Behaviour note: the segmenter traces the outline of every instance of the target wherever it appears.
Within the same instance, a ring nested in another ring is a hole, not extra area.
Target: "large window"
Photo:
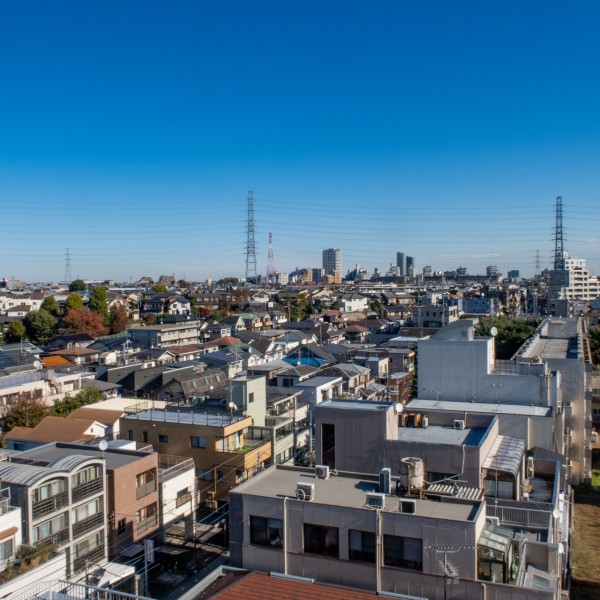
[[[319,554],[328,556],[339,557],[339,529],[335,527],[322,526],[309,524],[304,524],[304,551],[308,553]]]
[[[422,540],[418,539],[388,535],[384,535],[384,565],[399,567],[422,571]]]
[[[34,544],[40,541],[65,531],[68,526],[68,517],[66,512],[65,512],[34,527],[33,530],[32,540]]]
[[[66,483],[64,479],[57,479],[49,482],[41,486],[33,491],[33,501],[38,502],[55,496],[62,492],[66,490]]]
[[[96,498],[96,499],[81,505],[76,508],[72,510],[73,523],[77,523],[94,515],[102,512],[103,508],[100,498]]]
[[[283,547],[283,527],[282,520],[255,516],[250,516],[250,538],[251,544],[269,546],[279,548]]]
[[[206,448],[206,440],[204,437],[196,436],[190,436],[190,446],[194,448]]]
[[[101,477],[101,467],[98,465],[93,465],[82,470],[72,476],[72,486],[76,487],[97,479]]]
[[[14,538],[10,538],[0,543],[0,561],[7,561],[13,556],[14,552]]]
[[[376,542],[375,533],[356,530],[349,530],[349,556],[350,560],[370,562],[375,562]]]

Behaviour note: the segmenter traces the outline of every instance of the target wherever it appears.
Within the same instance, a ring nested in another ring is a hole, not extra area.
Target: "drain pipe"
[[[286,496],[283,500],[283,544],[284,566],[284,575],[288,575],[288,546],[287,523],[287,503],[288,497]]]
[[[381,558],[382,554],[381,541],[381,515],[380,510],[382,509],[377,508],[376,511],[376,593],[379,595],[381,591]]]

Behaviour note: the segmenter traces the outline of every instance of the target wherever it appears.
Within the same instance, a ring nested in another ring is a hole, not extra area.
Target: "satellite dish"
[[[490,332],[492,337],[496,337],[498,334],[498,330],[494,325],[492,328],[491,326]]]
[[[99,444],[99,448],[103,453],[108,447],[108,442],[105,440],[101,440]]]
[[[395,410],[397,414],[401,414],[403,412],[403,408],[404,408],[402,404],[398,403],[396,403],[395,406]]]
[[[230,403],[229,401],[228,407],[233,410],[235,410],[237,409],[237,405],[232,401]]]
[[[554,509],[552,513],[553,517],[556,519],[558,519],[559,518],[561,514],[559,510],[558,509]]]

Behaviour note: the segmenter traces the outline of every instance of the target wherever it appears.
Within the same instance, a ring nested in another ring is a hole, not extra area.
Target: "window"
[[[384,565],[393,566],[422,571],[422,540],[413,538],[408,538],[389,535],[384,535]]]
[[[253,403],[254,401],[254,392],[250,392],[248,396],[248,403]]]
[[[196,477],[199,479],[206,481],[212,481],[213,479],[213,474],[214,470],[212,469],[203,469],[199,468],[197,469],[196,470]]]
[[[336,557],[339,557],[339,529],[335,527],[322,526],[309,524],[304,524],[304,551],[310,553]]]
[[[134,435],[133,430],[128,430],[128,440],[133,441],[134,439]]]
[[[65,481],[61,479],[57,479],[49,482],[45,484],[34,490],[33,495],[33,501],[36,502],[50,498],[54,497],[62,492],[66,489]]]
[[[204,437],[194,436],[190,436],[190,446],[194,448],[206,448],[206,440]]]
[[[168,443],[169,439],[169,436],[166,434],[159,434],[159,443]]]
[[[14,552],[14,539],[10,538],[0,543],[0,561],[7,561],[13,556]]]
[[[119,536],[125,534],[127,529],[126,520],[127,519],[123,518],[118,520],[117,525],[117,533]]]
[[[97,465],[86,468],[72,476],[72,486],[75,487],[89,482],[97,479],[101,477],[101,468]]]
[[[148,442],[148,433],[147,431],[143,431],[143,442]]]
[[[374,533],[356,530],[349,530],[349,559],[352,560],[368,562],[375,562],[376,542]]]
[[[279,548],[283,547],[283,525],[282,520],[255,516],[250,516],[250,544],[268,546]]]
[[[192,497],[190,493],[190,488],[186,487],[178,491],[176,497],[176,509],[187,503],[191,501]]]
[[[98,532],[83,540],[75,545],[75,550],[74,552],[75,558],[80,558],[90,553],[94,550],[103,546],[103,532]]]
[[[102,512],[103,507],[101,503],[100,498],[96,498],[96,499],[81,505],[76,508],[72,510],[72,515],[73,523],[77,523],[94,515]]]
[[[33,528],[33,534],[32,538],[34,544],[49,537],[60,533],[68,527],[67,513],[63,513],[55,517],[44,522]]]

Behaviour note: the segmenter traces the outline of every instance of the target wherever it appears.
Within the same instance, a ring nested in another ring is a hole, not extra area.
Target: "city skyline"
[[[193,280],[245,275],[246,193],[254,191],[258,274],[266,274],[268,235],[272,231],[275,268],[279,273],[320,266],[323,247],[342,250],[345,272],[359,266],[386,273],[400,251],[414,258],[416,274],[426,265],[443,271],[465,266],[470,274],[484,274],[488,265],[532,275],[539,250],[541,270],[552,266],[555,197],[563,196],[566,251],[586,260],[591,273],[600,274],[600,121],[597,116],[600,88],[596,65],[600,52],[600,7],[588,1],[569,12],[560,3],[484,5],[478,3],[414,5],[384,1],[374,8],[358,2],[306,3],[299,7],[267,2],[252,7],[238,1],[226,6],[182,2],[173,8],[154,2],[107,2],[99,8],[71,1],[26,1],[2,5],[0,25],[0,68],[5,86],[0,102],[0,200],[3,228],[0,237],[0,277],[39,281],[62,281],[69,247],[72,277],[125,280],[170,273]]]

